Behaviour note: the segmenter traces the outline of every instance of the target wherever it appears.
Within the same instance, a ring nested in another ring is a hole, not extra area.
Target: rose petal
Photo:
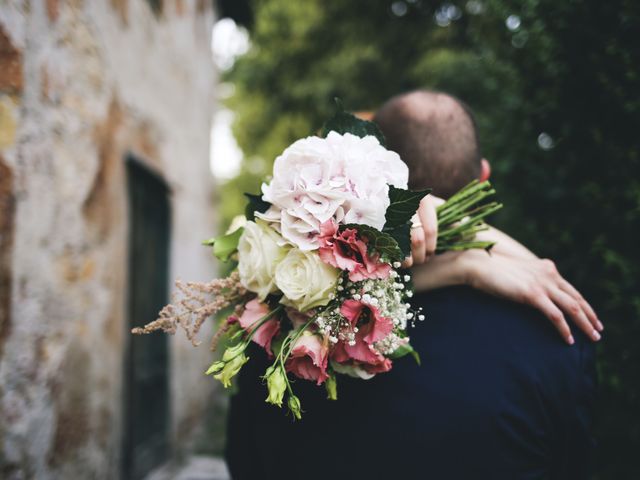
[[[256,322],[268,314],[270,311],[269,307],[265,303],[261,302],[257,299],[254,299],[246,303],[244,311],[238,320],[240,324],[245,330],[249,330]]]
[[[365,304],[359,301],[351,299],[346,299],[343,303],[340,309],[340,313],[348,320],[352,326],[356,326],[355,325],[361,314],[363,309],[365,308]]]
[[[254,298],[245,305],[245,309],[238,321],[243,329],[250,331],[255,324],[261,319],[268,315],[270,311],[268,305]],[[271,345],[273,338],[280,332],[280,322],[275,318],[267,321],[257,329],[252,338],[253,341],[265,349],[272,356]]]
[[[274,355],[271,349],[271,344],[274,337],[279,333],[280,329],[280,322],[275,319],[271,319],[258,328],[252,338],[253,341],[265,349],[270,356]]]
[[[309,380],[314,380],[319,385],[323,383],[328,377],[326,370],[328,361],[328,348],[320,339],[317,335],[306,332],[302,336],[297,339],[295,344],[291,351],[291,355],[286,365],[287,370],[302,378]]]

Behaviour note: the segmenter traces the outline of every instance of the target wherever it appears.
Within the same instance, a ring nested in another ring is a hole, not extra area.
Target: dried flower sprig
[[[240,302],[248,292],[240,282],[239,275],[236,270],[228,278],[215,279],[205,283],[197,282],[184,282],[177,280],[175,284],[179,294],[173,296],[172,303],[166,306],[160,311],[157,319],[144,326],[132,329],[132,334],[146,334],[160,330],[170,334],[175,334],[178,328],[184,330],[187,337],[193,345],[197,346],[201,343],[196,338],[202,326],[207,319],[231,305]]]

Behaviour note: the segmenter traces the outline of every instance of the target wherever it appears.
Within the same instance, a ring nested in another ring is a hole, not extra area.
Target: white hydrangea
[[[318,248],[317,239],[321,224],[332,218],[339,223],[355,223],[369,225],[377,229],[382,229],[385,221],[385,213],[389,205],[388,185],[406,189],[408,181],[408,169],[397,154],[384,148],[374,136],[360,137],[347,133],[343,135],[331,131],[327,138],[309,137],[296,141],[275,160],[273,180],[262,187],[263,199],[273,205],[266,213],[258,215],[267,221],[277,223],[283,237],[306,252]]]

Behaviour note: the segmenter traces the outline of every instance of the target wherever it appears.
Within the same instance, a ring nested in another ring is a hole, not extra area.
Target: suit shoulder
[[[447,341],[447,333],[455,337],[466,349],[520,361],[528,365],[555,366],[562,365],[570,370],[588,368],[594,357],[594,350],[590,341],[573,326],[576,343],[573,347],[566,344],[548,319],[539,311],[528,306],[492,296],[468,287],[451,287],[429,292],[416,294],[414,305],[422,308],[425,316],[425,329],[420,325],[414,330],[421,336],[437,335]]]

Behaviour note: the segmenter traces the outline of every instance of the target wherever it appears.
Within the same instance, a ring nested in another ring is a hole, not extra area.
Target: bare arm
[[[519,258],[511,255],[495,252],[490,255],[484,251],[471,250],[462,252],[448,252],[434,257],[427,263],[414,268],[414,284],[417,292],[448,286],[466,284],[490,294],[533,306],[545,314],[568,343],[573,344],[573,338],[564,314],[569,315],[573,321],[587,336],[595,341],[599,340],[603,327],[592,308],[577,290],[559,274],[553,262],[537,258]]]
[[[603,326],[591,306],[573,286],[562,277],[551,260],[540,259],[523,245],[494,227],[477,235],[481,239],[497,242],[490,255],[485,251],[472,250],[460,252],[448,252],[438,256],[433,255],[437,236],[437,222],[435,206],[443,201],[436,198],[428,200],[430,196],[424,199],[418,212],[421,228],[412,229],[412,255],[405,263],[405,268],[414,265],[414,284],[417,291],[465,284],[494,295],[530,305],[543,312],[570,345],[574,342],[565,314],[570,316],[574,322],[587,336],[595,341],[599,340]]]
[[[524,259],[537,259],[538,257],[526,247],[508,235],[493,227],[489,226],[489,230],[477,234],[476,237],[480,240],[484,240],[496,242],[492,252],[516,257]]]

